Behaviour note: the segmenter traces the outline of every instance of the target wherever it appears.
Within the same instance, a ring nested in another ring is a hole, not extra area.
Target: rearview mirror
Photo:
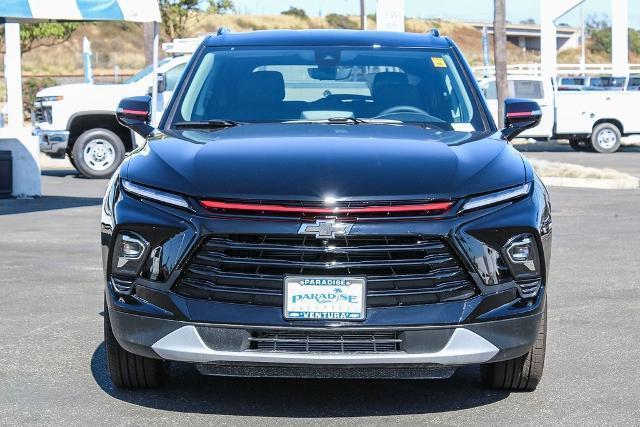
[[[341,67],[319,67],[315,68],[308,68],[308,76],[315,80],[328,81],[345,80],[351,77],[352,72],[351,68]]]
[[[119,123],[146,138],[153,132],[154,128],[149,124],[151,112],[151,96],[137,96],[122,99],[119,104],[116,111],[116,118]]]
[[[528,99],[512,98],[506,98],[504,104],[504,110],[505,114],[504,118],[505,128],[501,131],[504,138],[509,141],[513,139],[522,132],[538,125],[542,117],[542,112],[537,102]]]

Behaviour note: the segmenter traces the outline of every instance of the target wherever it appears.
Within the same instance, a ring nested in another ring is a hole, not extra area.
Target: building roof
[[[212,35],[206,38],[205,46],[227,46],[231,45],[238,46],[366,46],[379,45],[385,47],[424,47],[449,48],[451,44],[447,37],[435,36],[429,33],[412,33],[350,30],[266,30],[241,33],[227,33],[220,35]]]

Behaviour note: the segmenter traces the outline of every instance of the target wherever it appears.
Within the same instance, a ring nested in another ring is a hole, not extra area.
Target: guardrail
[[[612,64],[556,64],[556,75],[600,75],[604,74],[613,75],[613,68]],[[512,64],[507,66],[507,73],[513,75],[539,75],[544,74],[540,63],[529,63],[527,64]],[[471,68],[476,76],[491,76],[495,75],[495,70],[494,66],[485,67],[485,66]],[[640,74],[640,64],[629,64],[627,74]]]

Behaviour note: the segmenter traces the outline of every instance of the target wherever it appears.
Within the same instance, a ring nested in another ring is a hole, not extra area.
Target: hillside
[[[132,23],[107,22],[82,24],[69,41],[57,46],[36,49],[23,55],[23,69],[26,74],[47,75],[56,75],[82,72],[82,37],[87,36],[91,42],[92,49],[94,53],[93,62],[97,75],[102,73],[111,74],[116,65],[125,74],[134,72],[144,66],[144,58],[142,50],[142,29],[140,25]],[[216,15],[194,14],[190,20],[188,36],[196,36],[213,32],[220,26],[230,27],[233,31],[246,31],[268,29],[285,29],[330,28],[325,18],[316,17],[302,19],[290,16],[276,15]],[[470,26],[459,23],[437,20],[407,19],[406,28],[408,32],[424,32],[436,27],[444,35],[452,36],[461,49],[472,66],[483,65],[482,33]],[[539,55],[523,51],[515,45],[508,44],[509,63],[539,62]],[[558,60],[562,63],[577,63],[579,56],[579,49],[559,52]],[[606,55],[595,55],[588,51],[587,62],[606,62],[610,60]],[[349,17],[354,26],[358,26],[358,17]],[[369,19],[368,28],[375,28],[375,21]],[[638,62],[639,58],[632,56],[630,62]]]
[[[106,23],[85,23],[77,30],[69,41],[57,46],[36,49],[23,55],[23,69],[26,74],[41,74],[57,75],[82,71],[82,54],[81,49],[83,36],[87,36],[91,42],[93,61],[96,72],[112,73],[116,64],[124,74],[140,68],[145,64],[142,49],[142,26],[132,23]],[[290,29],[331,28],[325,19],[316,17],[305,20],[294,17],[278,15],[270,16],[246,15],[203,15],[199,14],[191,18],[189,36],[196,36],[216,31],[219,26],[228,26],[234,31],[246,31],[266,29]],[[415,19],[408,19],[406,24],[407,32],[424,32],[436,27],[444,35],[452,35],[472,65],[482,65],[482,50],[481,33],[472,27],[452,22]],[[532,54],[525,54],[515,46],[509,46],[509,57],[512,62],[534,61],[538,58]],[[355,26],[359,22],[357,17],[349,17]],[[369,20],[369,28],[375,28],[375,21]]]

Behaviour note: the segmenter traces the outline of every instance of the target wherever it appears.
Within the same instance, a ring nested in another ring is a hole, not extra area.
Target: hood
[[[525,183],[525,170],[522,158],[508,143],[484,133],[444,132],[410,126],[360,124],[356,125],[314,124],[248,124],[221,130],[159,133],[129,159],[122,171],[123,177],[142,184],[202,198],[257,200],[319,201],[331,196],[341,200],[416,200],[457,198]]]

